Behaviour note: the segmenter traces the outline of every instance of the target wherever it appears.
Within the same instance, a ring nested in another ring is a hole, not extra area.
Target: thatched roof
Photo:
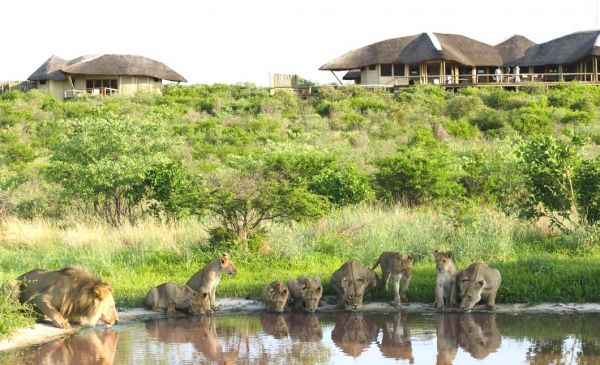
[[[503,59],[494,47],[488,44],[460,35],[435,33],[442,46],[443,59],[449,61],[454,61],[467,66],[501,66],[503,63]]]
[[[29,80],[66,80],[66,74],[112,75],[148,76],[171,81],[181,81],[186,82],[185,78],[163,63],[142,56],[130,55],[108,54],[84,56],[68,61],[53,56],[47,61],[35,72],[30,76]]]
[[[53,55],[43,63],[33,74],[29,76],[28,80],[34,81],[47,80],[51,80],[62,81],[67,79],[66,75],[60,71],[63,68],[67,65],[67,61],[57,56]]]
[[[354,69],[349,71],[341,78],[344,80],[354,80],[354,81],[362,79],[361,78],[361,70],[359,69]]]
[[[515,61],[523,57],[529,48],[536,45],[534,42],[523,36],[519,35],[514,35],[495,46],[496,50],[497,50],[507,66],[512,66],[516,65]]]
[[[375,64],[394,64],[398,63],[415,64],[433,60],[440,60],[453,61],[468,66],[532,66],[573,63],[589,55],[600,55],[600,31],[587,31],[574,33],[541,44],[537,44],[523,36],[516,35],[495,46],[486,44],[461,35],[438,33],[423,33],[416,35],[391,39],[375,43],[349,52],[324,65],[319,69],[337,71],[355,69]]]
[[[378,42],[349,52],[322,66],[320,70],[329,70],[334,71],[347,70],[364,67],[373,64],[391,64],[397,59],[400,52],[405,49],[407,45],[414,40],[418,36],[414,35],[412,36],[402,37]]]
[[[574,33],[537,45],[535,45],[527,49],[524,56],[513,60],[508,60],[512,63],[521,66],[536,66],[558,64],[568,64],[580,60],[589,55],[600,55],[600,46],[599,42],[600,31],[588,31]]]
[[[494,47],[461,35],[437,33],[421,33],[421,34],[391,39],[372,44],[349,52],[324,65],[319,69],[336,71],[353,69],[375,64],[413,64],[433,60],[443,59],[449,61],[453,61],[470,66],[480,65],[497,66],[502,64],[502,59]]]

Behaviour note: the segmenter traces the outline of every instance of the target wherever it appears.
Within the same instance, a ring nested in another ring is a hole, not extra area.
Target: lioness
[[[294,310],[302,310],[310,312],[315,312],[318,307],[320,299],[322,295],[322,289],[321,280],[319,276],[311,277],[302,276],[297,279],[288,281],[288,286],[290,290],[290,304]]]
[[[452,296],[460,299],[460,308],[466,311],[470,311],[482,298],[487,298],[487,308],[491,310],[495,310],[495,301],[497,293],[501,283],[501,274],[497,269],[491,268],[484,263],[474,263],[457,274]]]
[[[191,314],[201,314],[213,312],[210,307],[209,294],[208,292],[199,293],[190,288],[189,286],[172,283],[164,283],[152,289],[148,292],[145,303],[147,307],[154,311],[166,312],[170,314],[174,313],[178,310],[188,311]]]
[[[451,251],[443,252],[436,250],[432,253],[435,259],[436,271],[435,301],[434,304],[438,310],[441,310],[457,300],[451,298],[453,289],[455,282],[456,270],[457,270],[453,260],[453,256]]]
[[[263,287],[261,294],[262,300],[265,305],[266,310],[271,312],[275,312],[282,313],[285,309],[287,303],[290,296],[290,292],[287,285],[286,285],[281,281],[276,281],[268,285]]]
[[[331,276],[330,282],[337,294],[338,298],[338,304],[339,308],[357,310],[362,306],[363,297],[371,291],[375,289],[377,280],[374,271],[365,267],[355,260],[353,260],[344,264],[336,271]]]
[[[402,301],[407,302],[407,295],[409,284],[411,279],[413,258],[411,256],[403,255],[398,252],[383,252],[373,266],[372,270],[375,270],[377,266],[381,266],[382,274],[381,281],[381,285],[384,290],[387,290],[390,276],[392,277],[393,289],[393,305],[397,306],[401,306]],[[402,285],[401,296],[400,294],[400,281],[402,281]]]
[[[221,257],[209,263],[191,277],[186,284],[191,288],[201,293],[208,292],[209,294],[210,305],[212,310],[216,310],[216,295],[215,297],[216,288],[220,281],[222,273],[226,273],[231,276],[236,273],[236,268],[234,263],[225,252]]]
[[[119,320],[112,294],[113,288],[107,283],[93,276],[83,269],[75,266],[68,266],[58,271],[33,270],[18,277],[19,287],[19,302],[24,303],[31,303],[35,309],[48,317],[52,322],[54,326],[65,329],[70,328],[69,322],[76,324],[95,326],[99,320],[108,325],[112,325]]]

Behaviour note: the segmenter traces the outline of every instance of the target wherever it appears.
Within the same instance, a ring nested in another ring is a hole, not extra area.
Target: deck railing
[[[115,95],[119,94],[119,90],[114,88],[103,87],[99,88],[87,88],[82,90],[74,89],[64,90],[64,99],[70,99],[86,95],[96,96],[97,95],[101,95],[106,96]]]
[[[553,83],[575,81],[590,83],[600,83],[600,74],[588,73],[525,73],[515,74],[476,74],[430,75],[397,76],[384,84],[387,86],[406,86],[416,84],[430,84],[451,86],[472,85],[496,85],[500,86],[508,84],[530,83],[534,82],[547,83]]]

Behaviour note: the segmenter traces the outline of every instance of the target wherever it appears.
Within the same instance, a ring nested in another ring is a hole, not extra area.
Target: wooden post
[[[330,70],[330,71],[334,76],[336,78],[340,85],[344,85],[343,84],[342,82],[334,72],[335,71]]]
[[[593,65],[594,73],[593,80],[594,82],[598,82],[598,59],[595,55],[593,58]]]
[[[563,72],[563,65],[561,64],[558,65],[559,81],[562,82],[564,81]]]
[[[475,66],[473,66],[471,71],[472,75],[472,82],[473,84],[477,84],[477,71]]]
[[[410,68],[408,64],[404,64],[404,74],[406,78],[407,76],[408,84],[410,84]]]
[[[446,82],[446,77],[445,73],[446,65],[445,61],[441,61],[440,66],[440,85],[445,84]]]

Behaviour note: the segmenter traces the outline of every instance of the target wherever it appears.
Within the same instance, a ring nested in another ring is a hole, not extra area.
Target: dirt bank
[[[75,327],[69,330],[58,329],[47,324],[39,323],[31,328],[21,329],[7,339],[0,340],[0,351],[8,351],[53,341],[66,336],[79,332],[81,328]],[[553,313],[559,314],[574,313],[600,313],[600,303],[588,303],[584,304],[570,303],[544,303],[536,305],[516,304],[502,304],[498,305],[495,313],[514,314]],[[264,310],[262,303],[252,300],[237,298],[223,298],[218,301],[219,313],[226,314],[238,313],[243,314],[259,313]],[[366,312],[396,312],[400,311],[410,313],[435,313],[434,305],[427,303],[411,303],[400,308],[392,306],[384,302],[372,302],[364,305],[361,311]],[[166,315],[141,308],[119,309],[120,323],[135,320],[158,318]],[[333,297],[324,298],[326,303],[318,309],[322,312],[333,312],[337,310],[333,302]],[[475,306],[474,312],[492,312],[485,310],[483,305]]]

